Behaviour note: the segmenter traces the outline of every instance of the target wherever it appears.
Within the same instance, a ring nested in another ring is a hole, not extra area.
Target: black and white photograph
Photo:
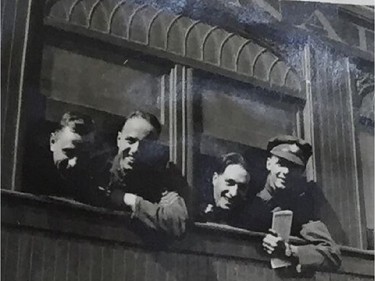
[[[250,281],[308,280],[315,281],[374,281],[374,3],[366,0],[364,3],[278,0],[1,0],[1,280],[8,281]]]

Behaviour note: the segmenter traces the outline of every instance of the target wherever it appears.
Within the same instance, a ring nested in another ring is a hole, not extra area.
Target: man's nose
[[[231,198],[233,198],[237,196],[238,192],[238,185],[234,185],[235,186],[231,186],[229,189],[229,194]]]
[[[288,173],[289,173],[289,169],[285,167],[284,167],[280,170],[279,175],[279,177],[284,178],[285,178]]]
[[[77,157],[74,157],[70,159],[69,158],[67,168],[72,168],[76,166],[77,162]]]
[[[139,146],[139,141],[138,141],[134,143],[133,143],[130,148],[129,154],[132,155],[136,154],[138,152]]]

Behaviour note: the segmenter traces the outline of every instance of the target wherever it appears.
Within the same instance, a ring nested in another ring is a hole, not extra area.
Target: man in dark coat
[[[132,212],[132,218],[142,223],[146,227],[178,237],[182,235],[185,231],[188,215],[186,205],[183,196],[187,188],[187,184],[173,164],[167,162],[165,151],[161,145],[156,143],[161,131],[161,126],[157,118],[153,114],[137,111],[129,115],[122,129],[118,134],[117,142],[118,150],[117,154],[113,159],[110,171],[110,182],[107,188],[110,195],[112,205],[119,209],[126,209]]]
[[[297,271],[309,269],[315,270],[324,268],[329,269],[334,269],[339,267],[341,262],[339,247],[336,245],[323,222],[320,221],[318,195],[319,191],[317,186],[312,182],[307,183],[304,174],[307,161],[312,154],[312,149],[311,145],[300,139],[290,136],[280,136],[270,140],[267,149],[269,153],[267,160],[266,166],[268,173],[267,179],[263,189],[255,197],[250,206],[245,212],[247,216],[246,223],[244,227],[250,230],[266,232],[271,228],[273,212],[280,210],[291,210],[293,213],[293,218],[291,231],[291,235],[298,236],[304,239],[308,244],[296,246],[283,241],[281,237],[274,233],[269,234],[264,238],[263,243],[264,250],[271,255],[278,255],[288,259],[293,262],[296,267]]]
[[[24,191],[40,195],[44,195],[62,197],[86,203],[92,202],[94,197],[98,195],[96,190],[92,185],[94,175],[95,165],[101,161],[97,161],[94,149],[95,139],[95,128],[93,120],[89,116],[76,112],[68,112],[63,115],[58,128],[42,132],[34,130],[34,136],[30,137],[25,152],[23,174],[23,181]],[[39,129],[46,126],[40,124]]]
[[[202,193],[199,197],[201,202],[199,208],[199,212],[197,220],[201,222],[213,222],[238,227],[241,225],[241,220],[249,182],[250,176],[246,162],[240,154],[236,153],[228,153],[220,157],[218,164],[212,177],[212,186],[210,186],[208,192],[202,189]]]

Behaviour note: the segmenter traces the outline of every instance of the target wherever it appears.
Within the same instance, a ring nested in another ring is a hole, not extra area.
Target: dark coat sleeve
[[[300,234],[302,238],[309,243],[306,245],[298,246],[298,254],[299,264],[302,271],[307,270],[312,270],[323,269],[334,270],[339,268],[341,264],[341,257],[340,250],[338,246],[333,240],[325,224],[320,221],[312,221],[308,223],[303,225]]]
[[[187,207],[187,197],[185,196],[188,189],[187,183],[180,173],[177,168],[170,164],[155,180],[155,187],[150,186],[147,188],[161,189],[159,199],[153,200],[151,196],[136,194],[137,196],[134,208],[132,212],[132,217],[138,220],[147,227],[156,231],[165,233],[171,236],[177,237],[181,237],[185,232],[189,217]],[[117,209],[127,208],[124,204],[123,200],[125,192],[123,189],[115,188],[111,190],[110,200],[112,205]]]
[[[159,203],[153,203],[138,196],[136,200],[135,209],[134,207],[133,217],[137,218],[147,226],[153,229],[163,231],[172,236],[179,237],[183,235],[186,229],[186,225],[188,218],[188,214],[186,206],[184,199],[175,192],[165,192],[161,199]]]
[[[185,232],[187,223],[189,219],[187,205],[189,202],[185,201],[188,200],[187,192],[189,189],[186,181],[177,167],[173,163],[169,162],[162,176],[161,182],[165,189],[159,202],[153,203],[141,197],[137,197],[133,216],[149,227],[158,231],[162,231],[174,237],[181,237]]]

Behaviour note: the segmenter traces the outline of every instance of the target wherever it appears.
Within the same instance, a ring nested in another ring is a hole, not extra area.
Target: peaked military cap
[[[304,140],[288,135],[280,135],[269,140],[267,147],[267,151],[276,156],[287,160],[301,166],[306,166],[307,162],[309,158],[312,154],[312,146]]]

